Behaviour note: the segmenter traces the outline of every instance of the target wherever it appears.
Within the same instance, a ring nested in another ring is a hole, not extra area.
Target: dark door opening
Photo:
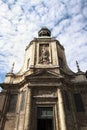
[[[37,130],[53,130],[53,107],[38,107],[37,110]]]
[[[52,119],[38,119],[37,122],[37,130],[53,130],[53,123]]]

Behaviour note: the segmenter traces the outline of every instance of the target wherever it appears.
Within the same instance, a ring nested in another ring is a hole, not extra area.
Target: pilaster
[[[58,90],[58,108],[59,112],[58,110],[59,114],[59,118],[60,126],[61,130],[67,130],[67,127],[65,119],[66,120],[65,114],[63,101],[62,90],[58,88],[57,92]]]
[[[30,130],[31,128],[31,89],[29,88],[27,93],[27,97],[26,106],[25,117],[24,130]]]

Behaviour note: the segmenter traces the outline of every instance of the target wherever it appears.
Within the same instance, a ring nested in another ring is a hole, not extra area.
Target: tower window
[[[22,93],[21,102],[20,109],[21,111],[24,110],[25,100],[26,92],[24,90]]]
[[[59,65],[61,67],[63,67],[63,61],[61,57],[58,57]]]
[[[11,94],[10,97],[9,106],[8,111],[11,112],[15,112],[16,108],[17,98],[17,94]]]
[[[29,69],[30,57],[27,62],[27,69]]]
[[[80,93],[76,93],[75,95],[74,93],[74,99],[77,112],[84,112],[85,111],[83,101],[82,103],[82,99]]]

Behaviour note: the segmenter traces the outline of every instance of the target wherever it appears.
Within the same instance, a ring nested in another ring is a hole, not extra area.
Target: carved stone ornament
[[[46,64],[50,63],[49,62],[49,52],[46,45],[44,45],[39,49],[41,49],[40,52],[40,56],[39,63]]]
[[[38,97],[52,97],[57,96],[56,89],[51,89],[53,90],[49,89],[51,90],[43,89],[39,89],[41,90],[36,90],[33,92],[33,96]]]

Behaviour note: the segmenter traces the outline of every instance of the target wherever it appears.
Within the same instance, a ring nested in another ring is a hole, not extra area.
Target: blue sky
[[[87,0],[1,0],[0,3],[0,82],[4,81],[5,74],[11,70],[12,63],[15,62],[15,66],[14,71],[15,73],[19,71],[23,63],[24,57],[24,52],[26,47],[29,43],[34,37],[37,37],[37,34],[40,28],[44,26],[48,27],[52,32],[52,36],[57,38],[63,46],[64,46],[68,64],[71,70],[75,72],[77,71],[76,66],[76,59],[79,63],[80,67],[81,70],[85,72],[87,69]]]

